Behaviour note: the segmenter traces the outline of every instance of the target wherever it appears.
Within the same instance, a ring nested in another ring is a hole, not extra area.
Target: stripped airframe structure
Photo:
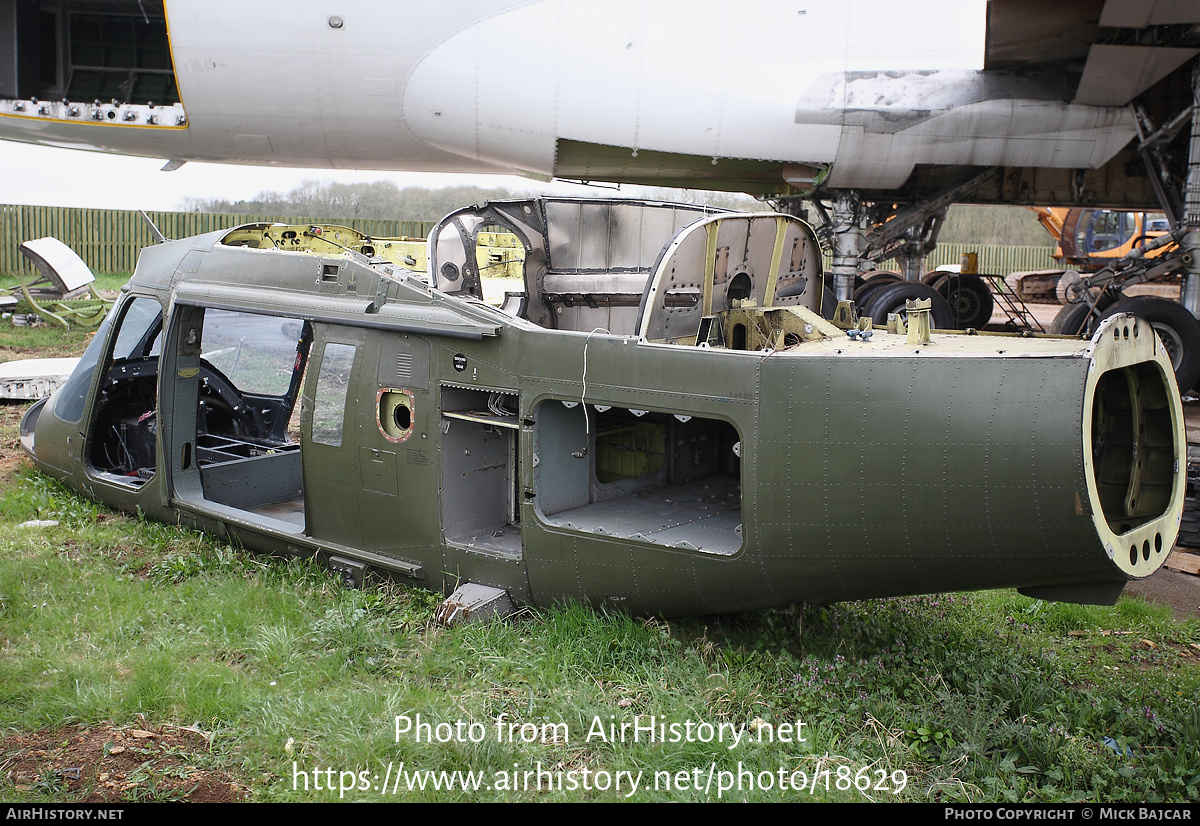
[[[814,232],[794,216],[722,212],[675,203],[544,198],[490,203],[448,215],[429,236],[429,276],[403,270],[384,258],[332,245],[313,227],[283,250],[268,226],[254,225],[151,246],[67,386],[26,414],[21,442],[42,470],[115,507],[216,532],[255,550],[319,557],[354,580],[371,567],[446,593],[466,585],[534,606],[572,600],[639,613],[690,614],[906,594],[1007,587],[1047,599],[1112,603],[1128,580],[1154,573],[1174,541],[1184,498],[1182,413],[1169,363],[1146,323],[1128,315],[1106,320],[1092,340],[932,332],[919,306],[885,330],[822,317],[823,273]],[[477,238],[496,227],[516,235],[522,246],[524,284],[499,309],[482,301]]]

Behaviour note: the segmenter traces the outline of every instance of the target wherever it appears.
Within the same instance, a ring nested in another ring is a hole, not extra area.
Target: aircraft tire
[[[1087,328],[1094,325],[1086,324],[1090,311],[1085,303],[1063,305],[1048,328],[1050,333],[1061,335],[1082,336],[1087,334]]]
[[[1143,295],[1124,298],[1111,305],[1102,315],[1102,319],[1121,313],[1129,313],[1139,316],[1149,323],[1161,340],[1174,368],[1176,379],[1181,392],[1186,393],[1200,380],[1200,326],[1194,316],[1177,301],[1156,296]]]
[[[904,283],[898,275],[888,272],[880,272],[866,278],[861,286],[856,288],[853,296],[859,316],[868,314],[867,308],[872,297],[884,289],[898,283]]]
[[[955,316],[957,329],[981,329],[990,322],[994,308],[994,299],[989,285],[976,275],[955,275],[951,274],[937,279],[930,284],[947,302]]]
[[[832,320],[835,314],[838,303],[834,291],[828,287],[824,287],[822,296],[821,315],[827,320]]]
[[[1184,508],[1180,526],[1179,536],[1176,544],[1182,547],[1191,548],[1200,548],[1200,464],[1189,462],[1187,469],[1187,479]]]
[[[1064,305],[1050,325],[1049,332],[1053,334],[1075,336],[1091,336],[1104,312],[1114,302],[1106,295],[1101,297],[1097,306],[1100,316],[1094,316],[1088,322],[1089,310],[1088,305],[1084,302]]]
[[[891,285],[871,298],[869,310],[861,314],[871,316],[874,326],[886,327],[888,313],[904,312],[906,301],[912,299],[930,299],[932,303],[931,310],[931,327],[938,329],[954,329],[954,316],[947,301],[932,288],[918,282],[904,282]]]

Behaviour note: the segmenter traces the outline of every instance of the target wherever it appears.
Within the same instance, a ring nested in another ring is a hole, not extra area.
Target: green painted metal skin
[[[673,615],[746,610],[795,603],[1008,587],[1053,600],[1113,602],[1128,579],[1151,575],[1161,565],[1176,536],[1184,489],[1182,412],[1169,363],[1148,326],[1130,316],[1107,321],[1093,340],[936,334],[927,345],[878,330],[868,342],[831,334],[766,352],[651,340],[589,329],[552,329],[443,290],[359,253],[284,252],[223,245],[224,231],[149,247],[78,374],[59,394],[29,411],[22,428],[22,442],[43,472],[122,510],[210,530],[252,550],[354,560],[447,594],[462,582],[505,588],[515,601],[543,605],[579,601],[637,613]],[[286,372],[273,393],[287,410],[220,382],[243,373],[254,335],[220,348],[212,335],[235,312],[296,339],[298,421],[289,434]],[[113,348],[128,349],[134,313],[163,311],[161,344],[114,362]],[[690,217],[666,236],[680,250],[685,232],[708,233],[711,240],[733,214]],[[720,292],[719,262],[689,280],[716,315],[711,296]],[[549,308],[605,304],[595,286],[578,303],[542,295]],[[786,231],[812,234],[770,215],[778,255]],[[538,267],[537,240],[519,225],[528,262]],[[650,255],[646,278],[653,280],[672,256]],[[810,295],[792,303],[799,319],[814,319]]]

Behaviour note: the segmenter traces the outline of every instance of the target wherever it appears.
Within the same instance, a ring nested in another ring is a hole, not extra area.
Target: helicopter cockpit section
[[[180,379],[195,382],[194,418],[196,437],[188,446],[186,462],[199,468],[205,498],[234,506],[243,505],[249,490],[260,500],[271,476],[263,477],[264,465],[256,465],[252,477],[242,472],[232,481],[227,479],[236,464],[257,456],[292,456],[292,467],[281,484],[291,498],[300,494],[298,445],[288,430],[298,401],[312,330],[308,323],[209,308],[195,328],[202,337],[202,349],[194,374],[186,372]],[[138,488],[154,477],[159,425],[158,390],[163,324],[162,307],[154,297],[138,296],[127,299],[116,309],[112,344],[104,356],[86,450],[88,471],[92,476],[112,484]]]

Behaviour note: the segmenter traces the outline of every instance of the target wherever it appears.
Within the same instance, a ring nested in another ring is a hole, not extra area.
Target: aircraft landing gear
[[[1145,319],[1156,332],[1171,361],[1180,391],[1185,394],[1200,381],[1200,323],[1178,302],[1161,297],[1144,295],[1130,296],[1114,301],[1105,294],[1097,305],[1095,312],[1091,311],[1086,301],[1064,306],[1051,325],[1050,331],[1057,334],[1091,336],[1101,320],[1120,313],[1130,313]]]
[[[1048,332],[1058,335],[1081,336],[1090,336],[1097,326],[1100,316],[1114,301],[1106,293],[1096,305],[1095,312],[1085,300],[1075,304],[1068,303],[1059,311],[1049,328]]]
[[[888,313],[904,314],[907,301],[915,299],[931,299],[932,327],[939,329],[954,329],[954,316],[946,300],[931,287],[918,282],[905,281],[889,285],[872,296],[868,305],[861,311],[861,315],[870,315],[875,326],[886,328]]]
[[[1103,312],[1101,319],[1121,313],[1132,313],[1148,321],[1158,336],[1171,361],[1181,393],[1187,393],[1200,379],[1200,326],[1195,317],[1177,302],[1163,298],[1143,295],[1124,298],[1116,302]]]
[[[982,329],[991,319],[994,307],[994,298],[990,288],[979,276],[951,274],[938,277],[929,285],[945,299],[953,315],[956,329]]]

